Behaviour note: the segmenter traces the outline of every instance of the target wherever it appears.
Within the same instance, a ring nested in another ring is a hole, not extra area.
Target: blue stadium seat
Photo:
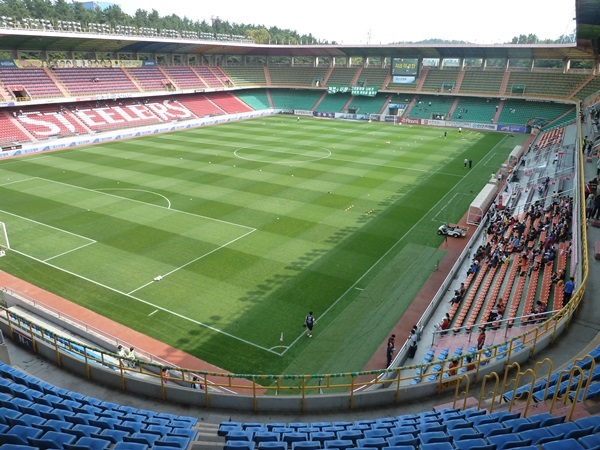
[[[282,436],[281,440],[286,443],[291,447],[292,443],[297,442],[308,441],[308,435],[307,433],[299,432],[292,432],[290,433],[284,433]]]
[[[357,447],[368,448],[375,448],[379,450],[387,446],[387,441],[382,437],[376,437],[372,438],[365,438],[357,440]]]
[[[586,450],[577,440],[573,439],[563,439],[563,440],[546,443],[542,444],[541,447],[544,450]]]
[[[260,442],[258,445],[258,449],[261,450],[287,450],[287,444],[284,443],[280,441],[276,442]]]
[[[576,426],[583,429],[591,426],[595,428],[594,429],[600,426],[600,415],[593,415],[595,416],[590,416],[578,419],[574,422]]]
[[[41,412],[48,412],[52,411],[53,408],[51,406],[39,404],[38,403],[34,403],[29,406],[24,406],[20,408],[20,409],[23,414],[27,414],[39,416],[41,417]]]
[[[87,437],[83,437],[76,441],[75,444],[64,444],[64,448],[67,450],[90,450],[88,449],[97,450],[104,450],[110,447],[110,442],[106,440]]]
[[[593,427],[589,427],[584,429],[579,429],[570,431],[565,434],[564,439],[568,440],[569,439],[578,439],[584,436],[589,435],[593,433],[594,429]]]
[[[511,432],[510,428],[504,427],[501,423],[497,422],[481,424],[474,427],[475,430],[484,434],[484,436],[491,436],[499,434],[506,434]]]
[[[127,431],[112,429],[105,429],[96,435],[90,436],[94,438],[108,440],[112,443],[115,444],[122,441],[124,436],[131,434]]]
[[[467,418],[475,426],[493,423],[499,423],[499,417],[495,416],[491,416],[488,414],[482,414],[484,415],[479,415]]]
[[[224,422],[219,425],[218,433],[217,431],[218,436],[226,436],[229,431],[237,430],[241,430],[243,428],[242,427],[241,423],[235,422]]]
[[[110,418],[99,418],[97,419],[90,419],[89,421],[89,425],[99,427],[97,428],[106,429],[114,429],[115,425],[118,425],[122,422],[118,419]]]
[[[446,433],[442,431],[435,431],[429,432],[420,433],[418,437],[423,445],[432,442],[442,442],[447,439],[450,440],[453,438],[450,436],[446,435]]]
[[[169,434],[161,438],[155,442],[155,446],[161,446],[167,444],[173,447],[177,447],[181,449],[187,449],[190,443],[190,439],[186,437],[178,435]]]
[[[485,440],[481,438],[475,439],[467,439],[454,442],[454,445],[457,450],[470,450],[475,448],[480,449],[484,449],[487,447],[492,448],[490,449],[495,450],[495,446],[489,446]]]
[[[415,446],[409,445],[401,445],[397,446],[390,446],[385,448],[385,450],[415,450],[416,448]]]
[[[73,424],[60,420],[50,419],[40,424],[34,424],[33,426],[42,430],[45,432],[50,431],[60,431],[64,428],[68,429],[73,427]]]
[[[416,436],[406,434],[408,435],[401,435],[389,437],[387,438],[388,446],[411,446],[416,447],[419,445],[420,441]]]
[[[247,431],[240,429],[236,430],[233,430],[228,432],[225,437],[226,442],[233,441],[251,441],[253,436],[253,434],[251,431]]]
[[[177,428],[173,428],[171,432],[167,433],[168,436],[180,437],[184,437],[192,441],[196,439],[198,434],[198,430],[194,429]],[[147,433],[154,432],[151,430],[146,430]]]
[[[254,450],[255,446],[255,443],[251,441],[229,441],[225,443],[224,450]]]
[[[127,442],[118,442],[113,448],[113,450],[146,450],[148,449],[148,445],[139,443]]]
[[[373,429],[365,430],[364,433],[364,437],[367,438],[376,438],[378,437],[385,438],[393,435],[392,434],[387,428],[379,428],[377,429]]]
[[[294,450],[320,450],[321,446],[320,447],[320,443],[316,442],[306,441],[302,441],[300,442],[293,442],[292,445],[291,449]]]
[[[570,422],[565,422],[567,423],[557,424],[553,425],[546,428],[548,432],[549,432],[554,435],[565,434],[573,430],[582,429],[575,424],[576,423]]]
[[[14,418],[18,417],[22,415],[22,413],[21,413],[15,409],[6,408],[4,407],[0,407],[0,423],[4,424],[9,425],[7,419],[10,417]]]
[[[49,419],[62,420],[64,421],[66,417],[71,415],[72,413],[66,410],[63,410],[55,408],[51,411],[47,412],[43,411],[40,413],[42,418]]]
[[[278,433],[274,433],[270,431],[258,431],[254,433],[253,438],[254,442],[258,444],[258,443],[265,442],[275,442],[279,441],[280,436]]]
[[[320,431],[318,432],[314,432],[310,433],[310,440],[314,442],[318,442],[323,446],[324,446],[323,442],[329,440],[334,440],[337,438],[343,439],[339,437],[339,433],[344,433],[349,431],[339,432],[337,437],[335,433],[331,432],[328,432]]]
[[[34,424],[39,424],[43,423],[47,420],[39,416],[28,414],[22,414],[16,417],[12,416],[6,417],[7,424],[12,427],[19,425],[27,426],[31,427]]]
[[[467,439],[467,440],[472,439],[483,438],[484,434],[480,432],[476,432],[473,428],[460,428],[458,429],[449,430],[448,433],[453,439],[454,442]]]
[[[341,430],[336,433],[337,439],[340,440],[352,440],[355,444],[357,440],[360,439],[364,438],[364,433],[360,430]]]
[[[294,432],[294,429],[286,426],[284,427],[274,427],[270,430],[273,432],[278,433],[281,435],[282,435],[285,433],[289,433]]]
[[[526,440],[526,441],[519,439],[519,437],[513,434],[508,434],[504,435],[488,436],[487,440],[489,444],[495,444],[498,450],[503,450],[511,448],[515,448],[523,446],[528,446],[532,443],[531,439]]]
[[[600,433],[596,433],[588,436],[581,437],[578,441],[583,447],[587,449],[591,449],[600,448]]]
[[[419,432],[414,425],[403,425],[395,428],[391,429],[392,435],[396,436],[403,435],[407,435],[416,436]]]
[[[145,428],[143,428],[143,431],[161,436],[161,437],[173,432],[173,428],[171,427],[159,425],[152,424],[150,425],[149,425]]]
[[[74,436],[68,434],[55,431],[49,431],[43,435],[39,438],[35,438],[29,437],[27,440],[29,444],[43,450],[52,449],[57,449],[63,448],[64,444],[69,444],[74,442],[77,438]]]
[[[519,435],[520,439],[531,439],[533,445],[536,445],[539,440],[545,438],[550,438],[554,436],[544,428],[539,427],[539,428],[534,429],[520,432]]]
[[[10,444],[25,445],[29,445],[27,438],[39,438],[43,433],[43,431],[36,428],[21,425],[17,425],[12,427],[5,433],[0,435],[0,444]]]
[[[325,448],[344,450],[354,447],[354,445],[353,441],[345,439],[344,440],[336,439],[337,440],[329,441],[325,441]]]
[[[473,423],[468,421],[464,418],[455,418],[446,421],[445,424],[446,425],[448,430],[452,429],[467,428],[471,428],[475,425]]]
[[[423,444],[419,447],[420,449],[421,450],[454,450],[454,448],[451,443],[447,442],[441,442],[437,443],[431,443]]]
[[[131,443],[142,444],[154,449],[154,444],[159,438],[159,436],[150,434],[140,433],[135,433],[130,436],[124,436],[122,443]]]
[[[143,432],[137,432],[130,436],[144,442],[151,447],[151,448],[155,446],[155,444],[160,438],[160,436],[154,434]],[[126,435],[123,439],[123,441],[127,442],[128,438]]]

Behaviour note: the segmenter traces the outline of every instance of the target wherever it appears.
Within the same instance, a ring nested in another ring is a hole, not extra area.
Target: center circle
[[[275,164],[295,164],[318,161],[327,158],[331,156],[331,151],[325,148],[301,149],[284,149],[248,147],[242,147],[235,150],[234,154],[237,158],[245,160],[259,162]]]

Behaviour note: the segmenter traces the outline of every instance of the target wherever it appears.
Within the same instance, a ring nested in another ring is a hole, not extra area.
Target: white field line
[[[94,280],[55,265],[14,249],[11,249],[11,251],[61,271],[116,293],[127,297],[131,299],[152,307],[160,311],[165,312],[181,319],[206,328],[217,333],[221,334],[259,349],[275,354],[280,354],[276,352],[252,342],[231,334],[202,322],[198,321],[150,302]]]
[[[209,255],[245,237],[254,231],[252,230],[208,252],[203,254],[192,260],[162,275],[162,279],[172,274],[177,271],[178,271],[199,260],[204,258]],[[132,294],[155,282],[154,280],[153,280],[129,292],[128,294]]]
[[[117,195],[83,187],[62,182],[38,177],[36,177],[37,179],[70,187],[75,189],[79,189],[120,199],[137,203],[157,208],[166,209],[187,215],[217,222],[235,226],[247,229],[252,231],[256,231],[256,228],[251,227],[206,216],[195,214],[180,210],[175,209],[171,209],[166,207],[145,202],[120,196]]]
[[[20,183],[21,182],[31,180],[36,178],[29,178],[21,179],[5,183],[0,184],[0,187],[11,185],[16,183]]]
[[[457,196],[466,195],[470,195],[472,194],[460,193],[455,193],[451,199],[432,217],[431,221],[438,222],[437,218],[444,210],[449,205],[454,201]]]
[[[58,257],[65,255],[74,251],[76,251],[88,246],[96,243],[98,241],[92,241],[80,246],[64,252],[51,257],[44,260],[44,262],[46,262]]]
[[[271,153],[286,154],[284,155],[303,156],[309,157],[313,158],[301,161],[283,161],[279,162],[275,161],[264,161],[264,160],[245,157],[238,154],[238,151],[248,149],[252,150],[255,147],[240,147],[233,152],[234,156],[238,158],[243,160],[259,162],[271,164],[295,164],[312,162],[317,161],[324,159],[328,159],[331,155],[331,151],[326,148],[322,148],[329,154],[322,156],[317,156],[301,153],[296,153],[283,150],[269,149],[260,148],[259,150],[264,152],[267,151]]]
[[[0,210],[1,213],[4,213],[9,215],[15,217],[34,223],[34,224],[49,228],[51,229],[77,237],[87,241],[90,243],[96,243],[96,241],[87,237],[79,235],[75,233],[52,226],[35,220],[18,215],[4,210]]]
[[[446,197],[451,193],[456,190],[459,185],[467,178],[463,176],[451,190],[450,190],[433,206],[405,233],[370,267],[344,292],[317,318],[320,320],[346,296],[351,290],[355,289],[358,284],[392,251],[433,211],[437,208],[439,204],[443,202]],[[295,340],[290,343],[288,347],[282,353],[282,355],[286,353],[288,349],[294,346],[300,339],[304,337],[304,332],[302,332]],[[482,160],[475,165],[484,164],[483,161],[486,157],[494,151],[497,146],[494,146]]]
[[[96,191],[132,191],[143,192],[155,195],[160,197],[164,199],[167,203],[167,209],[171,209],[171,203],[169,199],[165,196],[161,194],[159,194],[153,191],[141,189],[125,188],[98,188],[100,189],[96,189]]]

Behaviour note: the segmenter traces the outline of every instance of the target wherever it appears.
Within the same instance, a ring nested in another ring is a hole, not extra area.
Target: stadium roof
[[[451,45],[430,44],[378,45],[265,45],[231,42],[142,37],[138,36],[111,36],[94,34],[13,29],[3,29],[0,35],[0,48],[39,51],[119,52],[158,53],[171,53],[209,55],[342,57],[388,57],[393,56],[411,58],[449,58],[520,59],[589,59],[594,57],[594,51],[589,42],[581,40],[576,44],[536,44],[532,45],[510,44],[477,45],[473,44]]]
[[[492,44],[488,45],[466,44],[457,45],[439,44],[339,45],[265,45],[236,42],[206,41],[152,37],[103,35],[84,33],[61,32],[15,29],[5,29],[0,31],[0,48],[9,50],[104,52],[170,53],[208,55],[266,56],[323,57],[369,57],[448,58],[501,59],[593,59],[600,51],[600,0],[576,0],[577,44]]]

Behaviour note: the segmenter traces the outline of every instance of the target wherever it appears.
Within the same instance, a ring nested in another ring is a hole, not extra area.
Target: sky
[[[478,44],[504,43],[521,34],[535,34],[541,39],[555,39],[562,35],[571,34],[575,28],[575,0],[387,0],[376,0],[374,4],[366,1],[314,0],[219,0],[206,1],[196,0],[111,0],[132,16],[137,9],[151,10],[156,9],[161,16],[174,14],[194,20],[211,22],[212,17],[233,23],[272,26],[296,31],[300,34],[311,34],[321,40],[335,41],[340,44],[367,44],[378,45],[404,41],[418,41],[433,38],[467,41]]]

